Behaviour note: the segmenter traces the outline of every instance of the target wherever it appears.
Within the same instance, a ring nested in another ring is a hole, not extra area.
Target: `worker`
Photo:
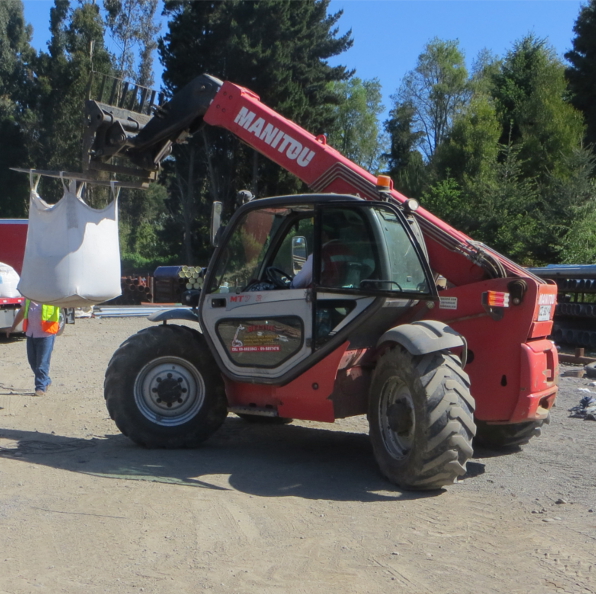
[[[321,285],[328,287],[339,287],[343,268],[342,263],[350,257],[351,253],[348,247],[336,237],[334,239],[335,231],[330,227],[324,227],[322,231],[322,240],[321,259],[322,263],[321,276]],[[289,288],[306,288],[312,283],[313,263],[313,252],[307,258],[302,268],[294,277]]]
[[[53,350],[55,338],[59,328],[60,307],[42,304],[26,299],[25,304],[16,315],[10,330],[6,332],[7,337],[12,333],[21,321],[23,321],[23,328],[27,337],[27,354],[28,360],[35,377],[35,396],[45,396],[52,382],[49,375],[51,355]]]

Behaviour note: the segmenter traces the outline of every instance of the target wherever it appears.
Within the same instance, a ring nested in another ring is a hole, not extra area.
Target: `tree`
[[[552,225],[552,235],[548,244],[555,254],[552,259],[559,258],[563,263],[584,264],[594,264],[596,257],[596,159],[591,151],[584,149],[577,149],[569,158],[571,175],[564,179],[554,178],[549,185],[545,203],[550,211],[548,218],[556,222]]]
[[[329,83],[346,80],[351,75],[343,66],[331,67],[327,62],[328,58],[339,54],[352,45],[350,33],[338,37],[336,24],[342,13],[327,15],[328,0],[308,0],[301,2],[286,0],[227,0],[220,2],[181,2],[166,0],[163,11],[170,17],[168,32],[160,42],[159,51],[165,68],[164,79],[168,93],[174,93],[198,75],[206,73],[246,86],[260,95],[262,101],[315,134],[322,134],[332,129],[335,114],[334,107],[339,100]],[[205,236],[197,236],[196,230],[202,227],[208,216],[208,205],[215,196],[224,203],[225,213],[232,213],[237,191],[247,187],[260,196],[294,192],[302,186],[295,178],[274,164],[258,157],[256,153],[225,132],[214,128],[201,130],[186,146],[176,147],[168,170],[172,177],[170,184],[172,200],[187,211],[183,219],[190,222],[191,229],[184,233],[187,254],[206,247]]]
[[[458,41],[446,41],[434,38],[425,47],[423,53],[419,55],[417,64],[414,70],[406,74],[396,95],[392,96],[396,108],[401,104],[411,105],[414,109],[413,130],[421,133],[419,145],[427,160],[431,160],[437,148],[444,140],[450,129],[453,119],[466,103],[470,93],[467,70],[465,66],[464,57],[460,50]]]
[[[154,21],[159,0],[104,0],[104,7],[106,11],[106,24],[111,34],[120,51],[119,56],[116,56],[116,69],[119,77],[131,80],[138,84],[149,87],[153,86],[153,53],[157,47],[157,38],[160,28]],[[136,60],[136,49],[141,60]]]
[[[596,0],[589,0],[581,9],[573,29],[575,36],[572,41],[573,49],[566,53],[565,58],[571,63],[566,72],[573,105],[584,114],[586,126],[586,141],[592,145],[596,145]]]
[[[388,173],[393,179],[395,188],[406,195],[412,197],[420,197],[426,184],[426,174],[422,154],[415,148],[419,143],[424,132],[412,130],[416,111],[414,106],[409,103],[396,103],[390,113],[390,118],[385,123],[385,129],[389,136],[390,142],[389,152],[384,155],[388,165]]]
[[[470,102],[454,120],[453,125],[443,144],[438,147],[435,160],[436,169],[446,175],[451,176],[463,183],[467,179],[480,178],[485,179],[493,174],[499,153],[499,143],[502,131],[492,99],[483,93],[477,93],[472,98]]]
[[[29,163],[28,140],[29,140],[27,123],[31,118],[31,101],[35,95],[30,81],[29,72],[30,64],[35,54],[30,44],[32,28],[24,22],[23,3],[19,0],[0,1],[0,182],[2,189],[0,196],[0,217],[23,217],[26,211],[27,182],[22,174],[10,171],[9,167],[26,167]]]
[[[568,175],[566,158],[580,145],[583,134],[583,123],[581,114],[566,101],[567,90],[563,65],[558,59],[553,49],[546,44],[545,40],[529,35],[514,44],[513,49],[507,53],[500,70],[493,78],[493,93],[502,127],[501,145],[510,142],[519,147],[521,160],[524,164],[522,174],[529,178],[538,173],[544,180],[549,173]]]
[[[333,90],[340,99],[340,103],[335,108],[336,113],[335,124],[328,136],[328,142],[345,156],[367,170],[376,173],[381,169],[382,165],[385,139],[380,129],[378,117],[384,108],[382,104],[381,84],[377,78],[367,81],[355,77],[346,82],[339,82],[333,83]]]
[[[104,25],[96,3],[80,1],[78,7],[71,9],[69,0],[56,0],[50,12],[50,25],[51,37],[47,52],[41,52],[35,64],[38,98],[36,113],[37,142],[34,148],[34,161],[38,168],[45,169],[77,171],[81,169],[81,144],[84,125],[83,108],[87,94],[91,70],[107,73],[112,73],[110,57],[104,46]],[[48,184],[45,198],[58,199],[61,195],[60,184]]]
[[[540,198],[534,180],[528,180],[523,177],[518,153],[512,145],[501,147],[501,160],[495,161],[492,175],[468,177],[464,175],[461,182],[450,176],[448,169],[445,178],[437,182],[426,191],[422,199],[423,206],[458,229],[468,234],[474,239],[487,244],[515,260],[527,265],[535,264],[543,261],[538,256],[540,241],[548,234],[536,216]]]

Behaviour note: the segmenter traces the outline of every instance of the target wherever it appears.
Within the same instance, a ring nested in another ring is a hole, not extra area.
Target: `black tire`
[[[475,431],[473,415],[475,404],[469,390],[469,378],[462,368],[458,357],[447,352],[437,352],[415,358],[397,346],[382,355],[374,372],[371,384],[368,415],[371,441],[376,460],[384,476],[403,489],[422,490],[438,489],[453,482],[466,472],[466,462],[473,455],[472,441]]]
[[[542,420],[523,423],[504,425],[491,425],[481,421],[476,421],[477,429],[477,433],[475,439],[475,444],[491,449],[503,449],[512,448],[527,444],[534,437],[538,437],[541,433],[541,429],[545,421]]]
[[[236,413],[238,417],[247,422],[256,424],[271,425],[283,425],[291,423],[293,420],[292,418],[278,417],[271,417],[267,416],[244,413]]]
[[[200,333],[187,327],[172,325],[162,325],[145,329],[127,339],[113,355],[106,371],[104,386],[106,404],[111,417],[122,433],[138,444],[150,448],[186,448],[197,447],[219,428],[227,416],[227,405],[223,381],[217,366],[203,337]]]

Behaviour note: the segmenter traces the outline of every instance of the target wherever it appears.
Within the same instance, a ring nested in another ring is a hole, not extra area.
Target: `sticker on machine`
[[[440,297],[439,309],[457,310],[458,297]]]

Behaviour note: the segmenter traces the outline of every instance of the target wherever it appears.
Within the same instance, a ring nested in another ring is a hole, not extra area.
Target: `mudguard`
[[[377,347],[387,342],[393,342],[402,345],[407,351],[413,355],[422,355],[443,350],[461,347],[465,347],[465,341],[463,337],[444,322],[429,320],[424,320],[408,324],[397,326],[385,332],[377,342]]]
[[[168,320],[179,319],[199,323],[198,315],[190,308],[178,308],[176,309],[156,312],[150,315],[147,319],[152,322],[167,322]]]

